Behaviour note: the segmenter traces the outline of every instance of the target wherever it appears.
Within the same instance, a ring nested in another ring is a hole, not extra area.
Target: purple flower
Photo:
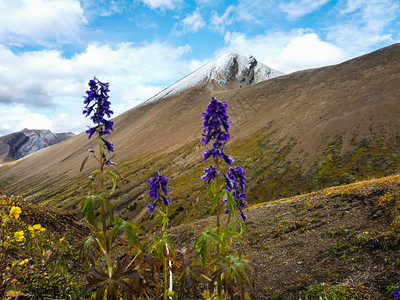
[[[226,190],[230,191],[231,192],[235,190],[237,186],[237,184],[234,177],[233,179],[229,177],[228,176],[227,174],[223,174],[225,178],[226,182]]]
[[[227,113],[228,104],[225,102],[220,102],[216,97],[212,97],[211,101],[207,108],[206,113],[202,114],[203,118],[203,122],[204,132],[202,142],[206,145],[211,139],[215,139],[220,143],[225,143],[229,137],[228,130],[230,127],[229,116]],[[221,125],[224,128],[225,132],[221,129]]]
[[[89,134],[89,139],[90,139],[92,135],[96,132],[97,128],[97,126],[90,128],[85,132],[88,134]]]
[[[396,300],[400,300],[400,285],[397,286],[397,291],[395,291],[393,295]]]
[[[168,207],[171,201],[169,197],[167,197],[161,196],[163,200],[165,205]]]
[[[226,190],[230,191],[233,195],[236,203],[236,207],[238,207],[240,211],[243,221],[247,219],[246,215],[244,214],[242,210],[247,203],[244,199],[247,195],[244,193],[244,189],[247,187],[246,183],[245,170],[238,166],[234,166],[236,167],[231,167],[228,171],[224,176],[226,181]],[[229,213],[229,209],[226,209],[227,213]]]
[[[151,203],[147,205],[147,209],[148,207],[150,211],[150,213],[154,213],[155,207],[158,200],[157,200],[153,203]]]
[[[245,220],[246,222],[247,217],[243,212],[240,208],[240,210],[241,216],[244,222]]]
[[[117,164],[113,162],[108,159],[106,159],[105,162],[105,164],[110,165],[115,165]]]
[[[168,198],[169,188],[167,187],[168,183],[168,178],[165,177],[161,175],[159,171],[158,170],[157,175],[148,179],[149,188],[149,192],[150,198],[156,199],[155,203],[150,204],[147,206],[150,210],[151,214],[152,212],[153,214],[155,206],[160,197],[163,199],[165,205],[168,207],[171,201],[169,197]],[[165,195],[160,195],[160,189],[164,194]]]
[[[223,152],[224,148],[225,147],[221,145],[216,142],[214,143],[213,144],[213,148],[212,148],[204,153],[203,152],[204,161],[206,161],[211,155],[213,158],[215,162],[218,158],[218,157],[223,158],[225,162],[229,165],[231,165],[233,161],[233,159],[231,156],[227,155]]]
[[[114,121],[104,119],[106,114],[108,118],[114,113],[110,109],[110,102],[108,101],[109,83],[104,83],[100,82],[97,78],[93,78],[95,79],[89,81],[89,85],[90,89],[86,93],[87,95],[84,100],[85,108],[83,111],[83,113],[86,117],[92,114],[91,119],[96,126],[85,132],[89,134],[89,138],[97,131],[100,136],[110,134],[110,130],[113,130],[112,125],[113,127]]]
[[[107,141],[103,138],[100,139],[103,141],[103,142],[109,153],[114,151],[113,145],[114,144]]]
[[[210,166],[210,168],[205,170],[205,175],[204,175],[201,177],[207,185],[208,184],[209,184],[212,179],[215,179],[218,174],[219,174],[217,170],[214,166]]]
[[[207,108],[206,113],[202,113],[203,121],[203,125],[204,131],[202,141],[205,147],[211,140],[214,140],[211,150],[206,151],[203,155],[206,161],[211,155],[216,163],[219,158],[223,158],[227,164],[231,165],[233,161],[231,157],[227,155],[223,152],[225,147],[225,145],[230,137],[228,131],[230,127],[229,116],[226,110],[228,108],[228,104],[225,102],[221,102],[213,96]]]
[[[245,176],[245,170],[242,168],[238,166],[236,166],[234,167],[229,169],[227,173],[227,177],[237,182],[240,186],[242,191],[248,186],[246,186],[246,182],[247,178]]]

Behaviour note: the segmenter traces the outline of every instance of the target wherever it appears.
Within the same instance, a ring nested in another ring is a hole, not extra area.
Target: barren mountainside
[[[26,156],[35,152],[43,148],[56,144],[69,138],[75,135],[72,133],[53,133],[49,130],[34,130],[24,129],[24,130],[7,135],[0,138],[0,162],[16,160]]]
[[[126,219],[147,222],[146,206],[149,202],[146,180],[158,170],[170,178],[171,192],[173,203],[170,211],[173,215],[173,225],[207,215],[204,194],[205,187],[200,177],[208,166],[202,161],[201,128],[202,121],[201,116],[212,96],[228,103],[232,123],[231,138],[225,151],[236,159],[234,164],[245,168],[248,181],[247,201],[252,204],[271,201],[278,198],[292,196],[334,185],[349,183],[363,179],[398,173],[400,169],[400,44],[394,45],[337,65],[301,71],[240,87],[240,77],[230,76],[235,84],[226,88],[212,81],[204,81],[173,93],[159,94],[157,101],[149,101],[115,118],[115,128],[109,139],[115,146],[115,160],[121,174],[128,179],[128,183],[120,182],[117,190],[112,196],[113,203]],[[88,173],[96,167],[94,162],[86,166],[83,173],[78,173],[81,163],[87,155],[87,149],[95,143],[83,133],[59,144],[45,149],[15,163],[0,166],[0,189],[7,193],[19,194],[31,201],[77,213],[85,189],[79,189],[86,182]],[[112,85],[109,99],[112,103]]]

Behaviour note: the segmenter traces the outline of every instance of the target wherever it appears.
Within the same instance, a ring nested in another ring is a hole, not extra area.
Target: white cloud
[[[192,13],[193,14],[188,15],[182,20],[182,24],[184,32],[196,32],[203,28],[206,24],[203,19],[199,11],[197,10]]]
[[[5,114],[3,113],[0,117],[0,135],[2,136],[7,134],[13,132],[19,131],[25,128],[34,129],[48,129],[52,128],[52,123],[50,119],[43,115],[38,113],[32,113],[30,110],[23,106],[8,106],[0,105],[1,110],[8,112]]]
[[[320,7],[330,1],[331,0],[302,0],[300,1],[294,1],[287,3],[282,3],[278,6],[290,17],[288,18],[298,18],[311,12],[312,12]]]
[[[211,22],[215,29],[222,32],[225,30],[225,27],[233,23],[234,18],[235,8],[233,5],[229,5],[231,6],[228,6],[224,13],[220,16],[216,11],[212,11],[212,13]]]
[[[70,131],[77,132],[84,122],[76,121],[85,118],[81,114],[83,97],[87,88],[87,81],[95,76],[101,80],[110,82],[110,94],[114,112],[118,114],[146,100],[191,71],[191,62],[184,60],[184,56],[191,49],[188,45],[176,47],[161,42],[154,42],[138,46],[130,43],[122,43],[115,45],[102,45],[90,44],[83,53],[79,53],[67,59],[59,51],[47,50],[32,52],[14,53],[8,48],[0,44],[0,105],[8,111],[10,107],[25,107],[25,111],[18,113],[20,117],[8,120],[6,124],[10,124],[10,130],[20,127],[21,119],[32,115],[32,110],[36,110],[33,120],[37,120],[45,124],[50,120],[52,129],[59,131]],[[65,122],[61,117],[66,115],[69,122]],[[10,110],[10,115],[17,114],[15,110]]]
[[[337,63],[345,59],[345,54],[342,49],[332,44],[323,41],[314,33],[310,33],[293,38],[283,49],[280,59],[286,63],[291,65],[292,68],[299,69],[318,67]]]
[[[140,2],[141,2],[148,6],[152,9],[157,9],[159,8],[163,10],[166,9],[172,9],[176,8],[177,5],[181,3],[181,0],[140,0]]]
[[[247,37],[241,33],[227,33],[224,38],[228,46],[219,50],[219,54],[227,52],[231,50],[237,50],[245,53],[254,55],[259,60],[263,62],[267,65],[280,71],[287,73],[297,70],[323,66],[341,62],[346,58],[343,50],[336,46],[320,39],[317,34],[306,30],[297,30],[290,32],[280,32],[256,36],[252,38]]]
[[[34,43],[42,43],[47,39],[61,40],[67,38],[76,37],[77,34],[87,22],[84,16],[84,12],[79,1],[75,0],[0,0],[0,11],[2,11],[2,15],[0,19],[0,41],[11,43],[24,43],[28,41]]]
[[[371,46],[379,45],[384,42],[391,43],[395,41],[391,33],[385,32],[386,27],[400,15],[400,2],[391,0],[373,0],[367,1],[353,0],[349,0],[341,11],[341,16],[342,20],[340,24],[329,28],[328,29],[327,39],[345,49],[353,56],[362,54],[369,51]]]

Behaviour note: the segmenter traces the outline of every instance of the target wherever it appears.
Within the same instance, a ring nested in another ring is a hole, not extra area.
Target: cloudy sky
[[[400,2],[396,0],[240,0],[232,1],[210,0],[0,0],[0,136],[26,128],[35,129],[50,129],[55,132],[71,131],[77,133],[85,130],[87,122],[81,113],[88,80],[95,76],[101,80],[110,82],[110,98],[114,111],[119,114],[142,102],[210,60],[231,50],[253,55],[268,66],[287,73],[303,69],[335,64],[400,41]]]

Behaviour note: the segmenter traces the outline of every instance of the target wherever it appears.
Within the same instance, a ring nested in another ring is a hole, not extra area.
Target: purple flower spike
[[[89,84],[90,89],[86,92],[87,96],[84,101],[85,107],[83,114],[87,117],[91,114],[91,119],[96,126],[89,128],[86,132],[89,136],[89,140],[96,132],[101,139],[105,147],[109,153],[114,151],[113,143],[107,141],[102,137],[105,135],[109,135],[113,128],[114,122],[111,120],[106,120],[104,116],[110,117],[113,112],[109,109],[111,103],[108,101],[109,83],[104,83],[100,82],[97,78],[93,78],[95,79],[90,80],[88,86]],[[103,155],[104,163],[110,165],[116,164],[109,160]]]
[[[205,147],[210,141],[214,141],[211,149],[207,151],[202,155],[206,161],[211,155],[216,163],[219,158],[223,158],[227,164],[231,165],[233,161],[231,157],[227,155],[223,152],[225,145],[230,137],[228,131],[230,127],[229,116],[226,110],[228,108],[228,104],[225,102],[221,102],[213,96],[207,108],[206,113],[202,113],[203,119],[203,125],[204,131],[202,141]]]
[[[205,145],[212,139],[220,140],[219,142],[223,141],[225,143],[229,137],[228,130],[230,127],[229,116],[227,113],[228,104],[225,102],[220,102],[216,97],[212,97],[211,101],[207,108],[206,113],[202,114],[203,118],[203,122],[204,132],[202,141]],[[224,128],[225,132],[222,131],[221,126]]]
[[[158,170],[157,175],[148,179],[149,188],[149,192],[150,198],[156,199],[155,203],[150,204],[147,206],[150,210],[151,213],[154,213],[154,209],[156,204],[160,196],[163,200],[165,205],[168,207],[171,201],[169,197],[168,198],[169,188],[167,187],[168,183],[168,178],[165,177],[161,175],[159,171]],[[160,195],[160,189],[164,194],[165,195]]]
[[[114,130],[112,127],[114,123],[113,121],[104,119],[104,116],[110,117],[113,112],[109,109],[111,103],[108,101],[109,83],[104,83],[100,82],[97,78],[93,78],[95,79],[89,81],[89,85],[90,89],[86,93],[87,95],[84,100],[85,108],[82,113],[87,117],[92,114],[91,119],[96,126],[85,132],[89,134],[89,138],[97,131],[100,136],[110,134],[110,130]]]

